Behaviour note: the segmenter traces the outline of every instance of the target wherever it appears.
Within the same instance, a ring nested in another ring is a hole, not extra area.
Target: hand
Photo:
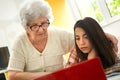
[[[107,37],[107,38],[111,40],[113,44],[113,50],[116,52],[114,53],[118,53],[118,45],[117,47],[118,42],[117,38],[113,35],[106,33],[105,33]]]

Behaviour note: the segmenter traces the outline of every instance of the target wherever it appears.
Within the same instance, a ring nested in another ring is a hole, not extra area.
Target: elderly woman
[[[10,59],[8,67],[8,76],[9,80],[30,80],[35,78],[35,77],[44,75],[49,73],[63,68],[63,56],[64,54],[69,52],[74,44],[74,41],[73,34],[64,30],[59,29],[54,27],[51,27],[50,24],[52,22],[53,18],[51,8],[48,3],[43,0],[29,0],[29,1],[24,3],[24,4],[21,8],[20,12],[20,16],[22,24],[25,30],[25,32],[18,36],[13,46],[11,56],[10,54]],[[113,36],[112,39],[116,41]]]
[[[19,36],[17,38],[12,49],[12,52],[10,58],[8,69],[8,74],[9,80],[30,80],[37,76],[38,76],[49,73],[50,72],[58,70],[63,68],[63,56],[64,54],[69,52],[73,45],[74,44],[73,35],[72,33],[66,31],[53,27],[49,26],[52,21],[53,17],[51,10],[51,8],[48,3],[43,0],[31,0],[33,1],[25,2],[25,3],[20,10],[20,15],[23,27],[24,27],[25,31],[24,33],[23,33]]]

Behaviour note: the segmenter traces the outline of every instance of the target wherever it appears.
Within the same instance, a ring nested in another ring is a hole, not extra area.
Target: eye
[[[85,33],[84,38],[88,39],[88,37]]]
[[[76,37],[75,36],[76,40],[80,40],[80,37]]]
[[[44,27],[48,27],[49,23],[48,22],[44,22],[40,24],[42,25],[40,26]]]
[[[39,25],[36,24],[34,24],[29,27],[35,27]]]
[[[38,28],[38,25],[36,24],[32,25],[31,24],[30,29],[33,30]]]

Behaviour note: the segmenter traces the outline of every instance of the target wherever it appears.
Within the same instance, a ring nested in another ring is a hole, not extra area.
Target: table
[[[5,68],[4,70],[0,70],[0,74],[7,72],[7,70]]]

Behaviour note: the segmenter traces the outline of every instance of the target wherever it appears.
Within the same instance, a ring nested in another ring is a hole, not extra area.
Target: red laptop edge
[[[35,78],[34,80],[107,80],[106,77],[104,70],[102,66],[102,64],[99,58],[94,58],[94,59],[83,61],[85,62],[81,62],[73,66],[66,68],[56,71],[44,76]]]

